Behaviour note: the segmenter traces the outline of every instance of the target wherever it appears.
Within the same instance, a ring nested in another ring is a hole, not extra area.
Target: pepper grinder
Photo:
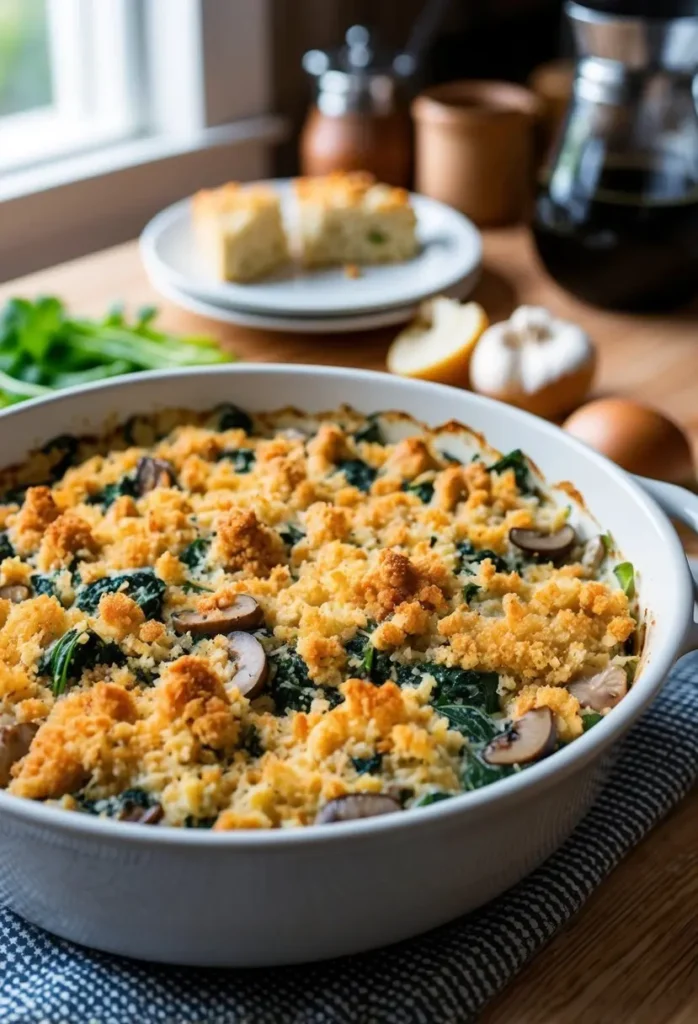
[[[316,79],[316,96],[301,133],[300,152],[301,171],[305,175],[322,175],[335,171],[370,171],[380,181],[407,188],[411,172],[411,128],[405,94],[408,81],[414,71],[414,62],[405,54],[382,53],[376,49],[371,33],[365,26],[355,25],[345,35],[346,45],[337,51],[310,50],[303,56],[303,66],[307,73]]]

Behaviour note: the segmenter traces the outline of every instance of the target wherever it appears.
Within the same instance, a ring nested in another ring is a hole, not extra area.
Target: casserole
[[[112,952],[166,962],[238,966],[299,962],[359,951],[417,934],[486,902],[534,868],[560,844],[583,815],[601,784],[612,748],[657,692],[675,658],[697,642],[692,616],[692,581],[679,540],[657,502],[620,470],[547,423],[465,392],[359,371],[309,367],[235,367],[124,378],[5,411],[5,464],[21,461],[31,449],[59,434],[97,432],[109,415],[120,418],[173,406],[206,409],[222,401],[235,402],[254,412],[291,404],[311,412],[349,403],[364,413],[399,408],[432,425],[453,418],[481,431],[500,450],[520,446],[550,480],[570,478],[585,497],[591,512],[613,535],[619,549],[636,567],[647,630],[642,669],[630,693],[601,723],[552,758],[485,789],[407,813],[326,828],[233,834],[150,829],[70,814],[0,793],[0,895],[18,914],[65,937]],[[670,512],[696,526],[698,501],[676,488],[647,482],[646,487]]]

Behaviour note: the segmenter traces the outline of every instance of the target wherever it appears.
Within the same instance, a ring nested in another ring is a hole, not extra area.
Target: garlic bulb
[[[548,418],[555,418],[563,415],[583,400],[591,384],[595,362],[595,350],[586,332],[578,324],[555,317],[544,307],[522,306],[516,310],[508,321],[493,324],[483,333],[476,346],[470,362],[470,383],[475,391],[514,405]]]

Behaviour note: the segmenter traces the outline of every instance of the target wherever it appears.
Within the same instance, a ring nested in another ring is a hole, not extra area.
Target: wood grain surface
[[[571,923],[483,1015],[483,1024],[698,1024],[698,795],[696,791],[626,859]],[[475,295],[493,319],[505,318],[518,303],[539,303],[579,321],[595,339],[601,353],[596,393],[622,393],[645,400],[675,418],[688,431],[698,454],[698,312],[695,307],[670,317],[633,317],[594,310],[571,299],[541,273],[523,228],[486,232],[484,273]],[[215,333],[242,358],[255,361],[307,362],[384,368],[385,352],[395,329],[348,336],[297,336],[225,326],[203,320],[161,301],[147,282],[134,242],[1,286],[0,302],[11,295],[58,294],[78,313],[101,314],[114,300],[123,299],[131,306],[154,302],[162,307],[162,324],[172,330]]]

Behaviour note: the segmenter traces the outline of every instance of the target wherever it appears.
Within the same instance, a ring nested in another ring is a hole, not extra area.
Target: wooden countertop
[[[645,840],[598,890],[575,922],[569,925],[484,1014],[484,1024],[691,1024],[698,1018],[698,791],[694,794]],[[651,403],[679,421],[689,433],[698,456],[698,308],[668,317],[633,317],[594,310],[570,298],[541,273],[524,229],[506,229],[485,234],[485,271],[475,294],[494,321],[508,316],[514,306],[525,302],[543,305],[584,325],[598,344],[600,356],[596,393],[624,393]],[[357,335],[299,336],[233,327],[204,321],[159,299],[145,277],[135,243],[131,243],[0,286],[0,302],[12,295],[58,294],[78,313],[99,314],[119,298],[132,306],[156,302],[162,309],[161,325],[179,332],[214,332],[242,358],[254,361],[311,362],[383,369],[386,348],[395,332],[394,328]]]

